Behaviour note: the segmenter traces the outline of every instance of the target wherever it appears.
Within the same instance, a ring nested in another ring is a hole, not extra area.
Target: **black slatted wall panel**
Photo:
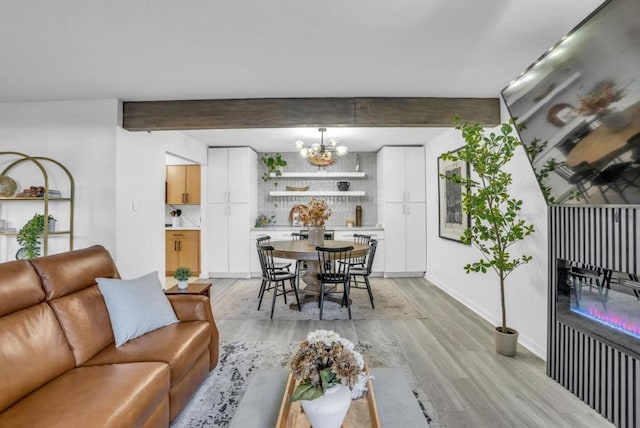
[[[549,248],[550,258],[549,329],[547,374],[561,384],[617,426],[625,428],[634,428],[640,425],[640,361],[594,338],[556,320],[556,262],[557,258],[576,261],[628,273],[638,274],[639,255],[638,250],[638,240],[640,211],[627,207],[555,207],[550,208],[549,226],[550,230]]]

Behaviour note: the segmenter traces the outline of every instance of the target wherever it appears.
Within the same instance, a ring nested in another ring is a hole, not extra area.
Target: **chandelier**
[[[307,146],[303,141],[299,140],[295,143],[301,157],[305,158],[322,160],[327,162],[331,162],[334,160],[333,153],[339,156],[346,155],[348,150],[346,146],[340,144],[338,140],[334,138],[329,139],[325,146],[323,136],[327,128],[319,128],[318,130],[321,134],[321,142],[312,144],[311,146]]]

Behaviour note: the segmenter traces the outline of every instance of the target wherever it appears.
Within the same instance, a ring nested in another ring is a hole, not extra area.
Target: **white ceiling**
[[[400,96],[498,97],[501,89],[544,51],[600,4],[600,0],[454,0],[276,0],[67,0],[60,2],[45,0],[0,1],[0,102],[115,98],[128,101],[222,98]],[[384,141],[414,140],[424,138],[418,129],[390,135],[390,129],[378,129]],[[236,131],[223,130],[212,136],[200,131],[189,133],[201,138],[232,141],[245,138]],[[373,131],[356,129],[349,137],[354,148],[362,142],[374,140]],[[242,131],[248,134],[259,132],[260,140],[269,139],[275,131]],[[278,138],[298,139],[287,132]]]

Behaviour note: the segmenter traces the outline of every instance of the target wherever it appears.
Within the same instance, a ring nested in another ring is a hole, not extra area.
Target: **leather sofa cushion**
[[[27,260],[3,263],[0,272],[0,316],[2,316],[39,303],[43,301],[45,296],[40,284],[39,278],[31,265]]]
[[[111,256],[103,246],[93,246],[88,248],[35,259],[31,261],[40,278],[46,294],[46,300],[52,300],[94,285],[96,277],[113,278],[118,278],[119,274]]]
[[[108,312],[102,295],[99,290],[97,284],[91,287],[51,301],[50,305],[55,312],[73,353],[76,366],[80,366],[90,358],[114,342],[114,338]]]
[[[169,385],[169,370],[166,364],[145,362],[137,363],[75,368],[47,384],[0,414],[0,426],[9,427],[27,427],[66,428],[70,426],[100,428],[123,428],[143,426],[145,420],[151,416],[168,393]],[[166,411],[168,421],[168,405]]]
[[[173,324],[145,334],[128,342],[116,349],[114,343],[86,362],[85,366],[121,363],[140,361],[153,361],[164,362],[169,365],[171,373],[171,385],[177,384],[191,368],[202,354],[208,350],[211,332],[211,325],[203,320]]]
[[[51,308],[44,302],[26,309],[22,310],[0,318],[0,411],[5,409],[44,384],[74,367],[73,357],[60,327]],[[4,425],[0,422],[0,426],[13,426]]]

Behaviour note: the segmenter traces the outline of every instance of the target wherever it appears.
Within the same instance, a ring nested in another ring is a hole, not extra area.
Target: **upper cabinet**
[[[378,198],[383,199],[386,203],[393,202],[405,203],[416,202],[425,202],[426,198],[425,193],[425,156],[423,147],[383,147],[380,151],[378,157],[378,175],[380,178],[378,182]]]
[[[201,202],[200,193],[201,195],[200,169],[200,165],[166,165],[166,203],[177,205],[199,205]]]
[[[248,202],[252,196],[250,190],[255,192],[257,187],[257,177],[255,177],[257,165],[257,161],[247,153],[252,150],[245,147],[238,147],[236,148],[217,148],[209,150],[208,167],[208,177],[209,182],[208,191],[208,203],[235,203]]]

